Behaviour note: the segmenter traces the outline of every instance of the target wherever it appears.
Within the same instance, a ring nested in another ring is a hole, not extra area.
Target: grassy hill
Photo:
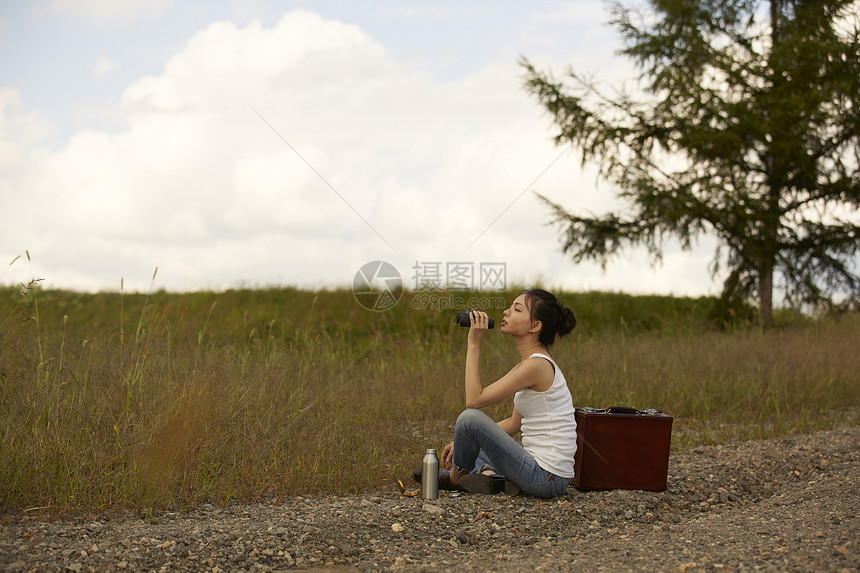
[[[83,293],[0,287],[0,512],[38,507],[57,512],[153,507],[180,508],[203,502],[255,499],[272,491],[279,495],[358,492],[393,487],[396,479],[406,479],[427,446],[442,449],[463,403],[462,377],[466,330],[454,325],[453,315],[462,303],[485,308],[498,319],[518,290],[501,293],[405,293],[396,307],[382,313],[363,309],[348,290],[310,292],[288,288],[185,293]],[[860,320],[855,313],[809,320],[785,312],[782,327],[766,332],[742,325],[728,332],[711,328],[708,317],[713,300],[591,292],[560,295],[577,312],[578,329],[554,346],[552,353],[565,371],[576,406],[628,405],[662,410],[674,416],[673,449],[683,449],[704,443],[787,434],[823,428],[849,416],[855,424],[860,404],[860,356],[856,351]],[[506,372],[518,360],[512,342],[494,332],[485,338],[481,376],[488,382]],[[509,401],[487,409],[496,418],[509,415]]]

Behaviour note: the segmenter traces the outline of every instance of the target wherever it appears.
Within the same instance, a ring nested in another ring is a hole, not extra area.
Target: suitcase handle
[[[605,409],[606,413],[629,414],[636,414],[641,413],[634,408],[626,406],[620,406],[616,405],[614,406],[610,406]]]
[[[609,413],[635,415],[653,415],[660,414],[661,411],[651,408],[644,410],[638,410],[632,407],[615,405],[603,409],[586,407],[581,409],[587,412],[600,413]]]

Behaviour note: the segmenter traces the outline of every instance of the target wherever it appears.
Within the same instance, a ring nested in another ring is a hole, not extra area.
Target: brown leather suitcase
[[[620,489],[662,491],[666,489],[671,435],[672,417],[656,410],[641,410],[620,406],[613,406],[605,409],[576,408],[577,442],[573,484],[580,489]]]

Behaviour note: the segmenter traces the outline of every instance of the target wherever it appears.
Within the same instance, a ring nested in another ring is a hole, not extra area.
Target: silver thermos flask
[[[425,499],[438,499],[438,494],[439,462],[436,453],[436,449],[428,448],[422,462],[422,481],[421,485],[422,497]]]

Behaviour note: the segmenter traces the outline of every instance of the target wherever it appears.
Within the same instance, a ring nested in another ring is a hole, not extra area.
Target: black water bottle
[[[469,312],[458,312],[456,315],[456,322],[459,326],[466,327],[471,327],[471,320],[469,314],[470,310]],[[488,318],[488,328],[493,330],[495,322],[493,318]]]

